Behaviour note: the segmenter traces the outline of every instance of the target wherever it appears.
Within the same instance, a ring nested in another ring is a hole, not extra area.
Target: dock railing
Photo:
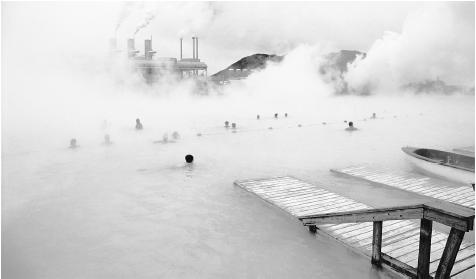
[[[311,215],[299,217],[305,226],[308,226],[310,231],[316,233],[318,224],[331,224],[373,222],[373,234],[371,263],[377,266],[385,264],[398,271],[412,277],[421,278],[432,278],[429,274],[432,231],[432,225],[434,221],[450,227],[451,229],[441,258],[434,278],[449,278],[458,252],[465,233],[466,232],[473,230],[475,211],[474,209],[461,206],[445,202],[428,202],[430,203],[381,208],[349,211]],[[382,248],[382,229],[384,221],[395,220],[407,220],[409,219],[420,219],[420,236],[419,245],[418,264],[416,269],[381,252]]]

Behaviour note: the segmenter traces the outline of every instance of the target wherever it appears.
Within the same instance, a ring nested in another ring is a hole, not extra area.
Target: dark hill
[[[352,63],[358,56],[362,56],[362,58],[366,58],[366,53],[358,51],[352,50],[340,50],[342,51],[327,54],[325,57],[325,61],[321,67],[321,73],[325,75],[327,71],[337,71],[341,73],[346,72],[348,64]]]
[[[249,56],[242,58],[228,67],[212,75],[210,78],[215,81],[219,81],[233,79],[241,79],[246,77],[250,74],[255,70],[262,69],[266,67],[266,65],[269,61],[274,62],[281,62],[284,56],[280,56],[272,54],[254,54]]]

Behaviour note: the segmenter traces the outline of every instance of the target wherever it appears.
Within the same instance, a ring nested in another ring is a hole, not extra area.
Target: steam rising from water
[[[360,91],[364,87],[393,92],[397,90],[403,85],[410,83],[431,80],[441,79],[450,84],[469,86],[474,86],[474,9],[466,9],[460,6],[442,3],[410,13],[403,26],[401,33],[393,32],[386,32],[382,38],[377,40],[369,50],[365,59],[359,59],[350,65],[350,71],[344,75],[344,79],[354,91]]]

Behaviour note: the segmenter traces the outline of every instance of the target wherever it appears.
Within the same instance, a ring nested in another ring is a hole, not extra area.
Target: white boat
[[[454,181],[466,184],[473,184],[475,181],[475,159],[474,155],[451,152],[432,149],[409,147],[403,147],[402,151],[408,155],[407,158],[410,161],[420,169],[427,173]]]

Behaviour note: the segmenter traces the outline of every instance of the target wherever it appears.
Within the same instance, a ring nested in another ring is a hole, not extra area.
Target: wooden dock
[[[456,185],[446,182],[421,175],[415,174],[401,173],[390,170],[371,167],[366,165],[354,166],[341,169],[331,169],[332,172],[342,174],[372,182],[377,183],[411,192],[425,196],[442,200],[464,206],[475,208],[475,192],[470,186]]]
[[[313,215],[365,211],[372,210],[372,207],[346,197],[339,195],[292,177],[277,177],[277,178],[235,181],[236,185],[256,195],[299,219],[306,218]],[[382,261],[400,271],[405,270],[411,271],[407,275],[416,275],[419,261],[419,247],[421,230],[418,223],[410,220],[394,220],[387,218],[383,226],[380,220],[380,247],[384,257]],[[331,237],[336,239],[367,256],[374,258],[374,238],[376,227],[371,221],[361,221],[363,222],[321,224],[309,227],[311,231],[316,231],[317,227]],[[431,251],[428,256],[429,260],[428,272],[431,276],[435,276],[443,253],[446,249],[448,234],[433,230],[429,220]],[[474,267],[474,243],[463,240],[455,252],[458,252],[451,270],[451,276],[464,272]],[[415,212],[414,219],[421,219],[419,208],[415,208],[407,212]]]

